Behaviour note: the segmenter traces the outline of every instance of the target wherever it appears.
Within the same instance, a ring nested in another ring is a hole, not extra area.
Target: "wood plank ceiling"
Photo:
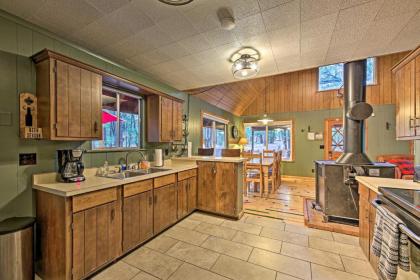
[[[337,90],[323,91],[318,91],[317,87],[318,69],[313,68],[305,70],[254,79],[189,90],[187,92],[213,105],[239,116],[259,115],[265,113],[296,112],[331,109],[335,109],[341,107],[341,101],[337,96]],[[367,95],[367,101],[374,105],[385,104],[395,104],[395,92],[393,89],[391,68],[408,53],[406,52],[377,57],[376,84],[367,87],[366,91]]]
[[[230,83],[207,87],[195,89],[187,91],[189,94],[194,95],[207,102],[220,108],[239,116],[243,114],[244,110],[259,96],[265,91],[266,83],[265,78],[257,78],[259,79],[246,80],[238,82]]]

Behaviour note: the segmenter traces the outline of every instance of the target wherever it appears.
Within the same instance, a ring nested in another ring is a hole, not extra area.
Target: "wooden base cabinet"
[[[153,180],[148,180],[129,184],[124,186],[123,217],[123,252],[129,251],[153,236]]]
[[[378,266],[378,258],[373,254],[371,250],[371,246],[373,241],[373,235],[375,223],[376,215],[376,210],[371,202],[377,198],[377,193],[371,190],[367,187],[359,183],[359,243],[364,253],[369,260],[376,273]]]
[[[242,185],[243,184],[242,173],[243,163],[217,162],[210,162],[198,161],[198,201],[197,199],[198,209],[237,218],[242,214]]]
[[[178,219],[181,219],[194,211],[197,207],[197,176],[196,169],[180,172],[178,176],[178,194],[177,192],[178,200],[178,208],[177,212],[178,216]]]
[[[173,224],[177,222],[177,190],[176,185],[177,184],[173,183],[168,185],[163,186],[154,189],[154,222],[153,227],[154,235],[162,231]]]

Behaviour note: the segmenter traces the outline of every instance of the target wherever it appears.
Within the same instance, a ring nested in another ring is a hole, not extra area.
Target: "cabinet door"
[[[152,191],[147,191],[139,194],[124,198],[123,225],[123,251],[126,252],[131,249],[138,245],[149,238],[153,236],[153,196]]]
[[[177,213],[178,215],[178,219],[180,219],[184,217],[188,214],[188,204],[189,180],[187,179],[178,182],[178,191],[177,195],[178,199],[178,209]]]
[[[188,179],[189,186],[188,184],[188,214],[194,211],[197,207],[197,177],[192,177]]]
[[[167,98],[161,97],[161,132],[160,134],[162,143],[163,142],[170,142],[172,141],[173,129],[172,127],[173,123],[173,104],[172,100]]]
[[[359,243],[362,249],[366,256],[369,256],[370,252],[369,243],[369,189],[363,185],[359,183]]]
[[[98,74],[94,73],[91,73],[91,77],[92,85],[91,84],[92,94],[91,98],[92,106],[92,116],[91,120],[93,129],[92,136],[95,139],[102,139],[102,76]]]
[[[79,279],[92,272],[103,265],[113,260],[119,256],[121,252],[121,220],[119,217],[120,211],[117,202],[111,202],[73,214],[73,279]]]
[[[102,77],[99,75],[83,69],[81,69],[81,125],[81,138],[87,138],[102,139],[102,130],[101,126],[102,120]]]
[[[217,211],[224,214],[230,215],[234,215],[236,210],[236,201],[237,181],[237,177],[235,173],[236,168],[234,163],[218,162],[216,165],[216,181],[217,203]]]
[[[175,184],[172,184],[154,189],[154,235],[160,232],[164,229],[173,224],[177,221],[177,192]]]
[[[420,56],[418,56],[415,60],[415,96],[416,104],[415,108],[416,124],[416,135],[420,135]]]
[[[376,199],[377,198],[377,194],[369,189],[369,239],[369,260],[371,264],[374,269],[378,268],[379,260],[379,258],[375,255],[373,253],[370,249],[373,242],[373,235],[375,226],[376,214],[376,209],[370,202]]]
[[[55,70],[56,74],[56,90],[55,94],[56,102],[56,118],[55,122],[56,136],[59,137],[68,137],[69,135],[69,81],[68,77],[69,73],[69,69],[68,64],[60,61],[56,61],[56,66]],[[52,111],[54,108],[51,108]]]
[[[414,136],[415,134],[414,126],[416,121],[415,102],[415,60],[413,60],[396,72],[395,79],[396,88],[397,104],[397,138],[405,138]]]
[[[182,127],[183,104],[181,102],[173,101],[173,140],[176,141],[181,141],[182,139],[183,134]]]
[[[210,211],[216,211],[216,187],[215,183],[216,183],[215,177],[216,173],[216,167],[214,162],[198,162],[198,198],[197,203],[199,209]]]

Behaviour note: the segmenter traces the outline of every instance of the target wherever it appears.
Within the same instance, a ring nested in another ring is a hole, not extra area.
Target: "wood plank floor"
[[[282,184],[276,193],[265,194],[262,198],[260,197],[257,188],[254,193],[251,186],[250,191],[247,196],[244,196],[244,209],[245,213],[259,215],[288,221],[298,223],[304,223],[304,198],[315,198],[315,179],[310,177],[305,177],[283,176],[282,179]]]

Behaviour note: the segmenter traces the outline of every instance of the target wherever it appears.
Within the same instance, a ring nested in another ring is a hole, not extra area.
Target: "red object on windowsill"
[[[116,122],[118,120],[117,116],[111,114],[104,111],[102,113],[102,123],[104,124],[112,122]]]

